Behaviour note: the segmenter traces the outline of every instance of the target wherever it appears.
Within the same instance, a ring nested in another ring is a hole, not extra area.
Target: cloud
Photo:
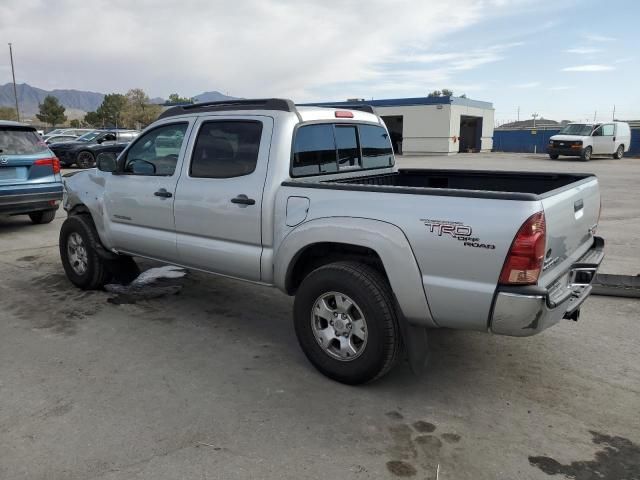
[[[142,87],[152,96],[165,96],[174,91],[187,96],[214,89],[240,96],[284,96],[299,100],[314,100],[320,88],[338,82],[345,84],[389,82],[388,71],[379,65],[393,62],[410,47],[418,54],[427,52],[443,38],[495,15],[518,10],[503,0],[452,0],[448,2],[427,2],[419,0],[396,0],[390,8],[387,0],[369,0],[365,2],[320,2],[313,0],[246,0],[235,2],[224,0],[194,0],[177,4],[172,0],[98,0],[92,1],[60,0],[53,9],[46,0],[4,0],[0,5],[0,29],[2,37],[13,40],[18,82],[24,81],[43,88],[70,88],[108,92],[122,92],[134,87]],[[455,52],[446,57],[431,57],[431,62],[448,62],[440,74],[445,77],[500,60],[505,47],[498,45],[484,50]],[[55,25],[55,55],[43,55],[46,36]],[[404,80],[411,84],[417,78],[411,73]],[[3,73],[0,82],[10,80]]]
[[[539,87],[541,84],[540,82],[534,81],[532,82],[525,83],[514,85],[515,88],[519,88],[524,89]]]
[[[548,90],[553,91],[561,91],[573,89],[573,87],[571,86],[565,86],[559,85],[561,86],[553,86],[548,88]]]
[[[596,42],[609,42],[616,41],[617,39],[613,37],[595,34],[588,34],[584,36],[587,39]]]
[[[598,48],[592,48],[580,47],[578,48],[573,48],[565,50],[566,53],[575,54],[585,55],[597,53],[602,51],[602,49]]]
[[[616,64],[625,63],[635,60],[634,59],[633,57],[623,57],[625,58],[621,58],[614,60],[615,65]]]
[[[587,65],[583,65],[567,67],[563,68],[562,71],[569,72],[598,72],[615,70],[615,67],[610,65],[594,64],[589,64]]]

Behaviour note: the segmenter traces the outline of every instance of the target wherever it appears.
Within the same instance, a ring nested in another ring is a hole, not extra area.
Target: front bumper
[[[553,147],[547,146],[547,153],[550,155],[576,156],[581,156],[583,152],[583,146],[572,148],[568,146],[564,147]]]
[[[0,189],[0,214],[7,215],[21,214],[44,210],[57,209],[59,206],[63,196],[63,188],[61,183],[54,184]]]
[[[591,283],[604,256],[604,240],[600,237],[595,237],[592,247],[564,274],[548,288],[533,287],[500,287],[496,293],[490,321],[490,332],[498,334],[512,336],[529,336],[534,335],[555,324],[564,318],[577,319],[580,307],[589,295],[592,289]]]

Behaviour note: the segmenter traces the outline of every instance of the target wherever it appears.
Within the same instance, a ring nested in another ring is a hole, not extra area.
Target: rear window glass
[[[346,170],[381,168],[393,166],[393,151],[387,131],[381,126],[365,124],[332,124],[320,124],[306,125],[299,127],[296,133],[293,147],[292,176],[316,175]]]
[[[360,159],[360,150],[358,144],[356,126],[348,125],[336,125],[335,132],[336,143],[338,154],[339,170],[358,168],[361,166]]]
[[[362,146],[363,164],[363,168],[370,168],[387,167],[393,165],[393,151],[387,131],[381,127],[366,125],[359,125],[360,141]]]
[[[293,171],[295,176],[310,175],[337,171],[336,154],[336,149],[332,123],[304,126],[299,128],[295,137],[293,161]]]
[[[35,130],[26,128],[14,127],[0,127],[0,154],[9,155],[27,155],[47,152],[47,147],[45,143]]]

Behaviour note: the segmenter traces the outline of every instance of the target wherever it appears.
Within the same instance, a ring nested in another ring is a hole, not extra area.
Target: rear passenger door
[[[176,192],[174,207],[178,252],[181,264],[216,273],[254,281],[261,280],[260,259],[262,252],[261,223],[262,197],[266,175],[273,122],[272,118],[263,116],[211,116],[199,119],[189,145],[190,157],[184,166]]]

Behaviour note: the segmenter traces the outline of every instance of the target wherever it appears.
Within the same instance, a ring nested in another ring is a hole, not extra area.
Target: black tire
[[[85,290],[92,290],[101,289],[110,279],[112,275],[111,271],[107,264],[108,262],[99,256],[96,247],[100,245],[100,241],[90,216],[86,215],[72,215],[65,220],[60,230],[59,245],[60,254],[64,270],[67,276],[72,283],[78,287]],[[68,246],[71,235],[75,233],[78,234],[82,240],[86,254],[86,270],[82,273],[77,272],[71,263]]]
[[[581,160],[585,161],[589,161],[591,159],[592,155],[592,148],[591,146],[587,146],[583,151],[581,156]]]
[[[77,154],[76,160],[76,165],[80,168],[91,168],[95,166],[95,158],[92,152],[86,151],[82,151]]]
[[[557,154],[549,154],[550,159],[555,160],[557,160],[559,157],[559,155]]]
[[[624,155],[624,145],[620,144],[622,145],[619,145],[616,151],[613,155],[613,158],[616,159],[622,159]]]
[[[342,383],[353,385],[365,383],[381,377],[391,369],[400,355],[402,347],[401,336],[392,293],[388,284],[384,277],[372,267],[357,262],[337,262],[322,266],[310,273],[302,282],[296,294],[294,305],[294,324],[297,337],[303,351],[311,363],[324,375]],[[338,292],[351,298],[362,312],[366,320],[367,339],[362,351],[355,359],[346,361],[334,358],[321,347],[315,336],[312,325],[312,313],[317,300],[329,292]]]
[[[42,211],[32,212],[28,214],[31,220],[35,224],[47,224],[53,221],[55,217],[57,210],[53,209],[54,210],[48,210]]]

